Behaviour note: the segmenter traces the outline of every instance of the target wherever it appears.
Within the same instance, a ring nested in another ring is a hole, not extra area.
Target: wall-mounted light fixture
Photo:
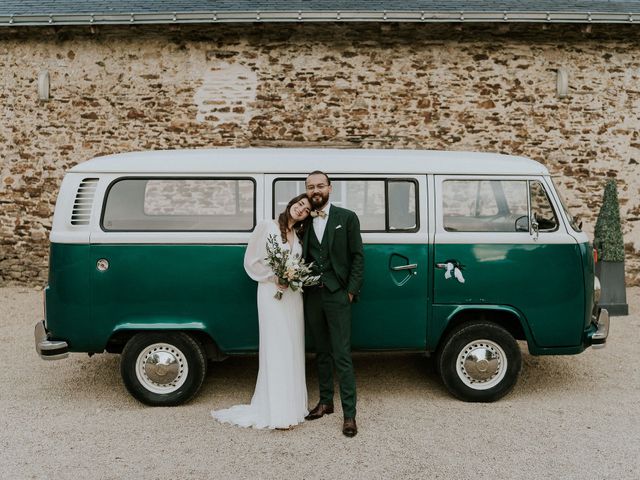
[[[50,97],[50,79],[48,71],[44,70],[39,73],[38,80],[38,99],[44,101],[48,101]]]
[[[567,97],[568,93],[568,71],[562,67],[557,69],[557,94],[558,98],[563,98]]]

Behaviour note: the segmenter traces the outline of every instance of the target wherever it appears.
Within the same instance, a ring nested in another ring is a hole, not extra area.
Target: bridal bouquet
[[[320,276],[313,276],[311,268],[313,264],[306,264],[303,258],[298,254],[291,254],[289,250],[282,248],[278,242],[276,235],[272,234],[268,236],[266,245],[267,253],[266,261],[278,279],[278,284],[288,286],[293,291],[302,290],[302,287],[315,285],[319,283]],[[279,300],[283,297],[283,292],[279,290],[273,297]]]

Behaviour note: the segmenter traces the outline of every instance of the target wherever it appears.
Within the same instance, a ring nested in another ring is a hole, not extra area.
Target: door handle
[[[450,259],[443,262],[439,262],[435,263],[435,267],[439,269],[448,269],[447,264],[451,264],[455,267],[464,268],[464,266],[458,261],[454,259]]]
[[[394,271],[412,270],[417,269],[417,264],[413,263],[415,264],[410,264],[392,267],[390,268]]]

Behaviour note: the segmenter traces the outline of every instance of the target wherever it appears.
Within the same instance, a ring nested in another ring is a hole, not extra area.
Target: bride
[[[268,220],[259,223],[250,238],[244,258],[244,267],[248,275],[258,283],[257,299],[259,326],[259,370],[254,393],[250,405],[237,405],[230,408],[211,412],[212,416],[219,421],[244,427],[285,429],[302,422],[307,414],[307,393],[305,375],[305,360],[303,299],[300,291],[295,292],[278,284],[276,277],[265,262],[267,236],[275,235],[280,245],[293,253],[302,254],[301,242],[303,223],[310,213],[310,203],[305,193],[291,200],[276,221]],[[280,300],[273,298],[279,288],[284,294]]]

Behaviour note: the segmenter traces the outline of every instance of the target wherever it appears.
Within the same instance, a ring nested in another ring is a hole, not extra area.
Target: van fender
[[[507,329],[516,339],[526,340],[530,351],[537,350],[535,341],[525,316],[517,309],[509,305],[468,304],[464,305],[433,305],[433,318],[431,334],[429,336],[431,340],[428,345],[432,351],[436,350],[443,340],[451,330],[466,322],[483,318],[489,321],[493,321]]]
[[[115,326],[109,339],[106,350],[119,353],[124,345],[133,335],[143,332],[158,332],[179,331],[192,334],[203,346],[208,358],[216,361],[226,358],[219,346],[203,322],[187,320],[185,321],[173,321],[131,322],[124,322]]]

